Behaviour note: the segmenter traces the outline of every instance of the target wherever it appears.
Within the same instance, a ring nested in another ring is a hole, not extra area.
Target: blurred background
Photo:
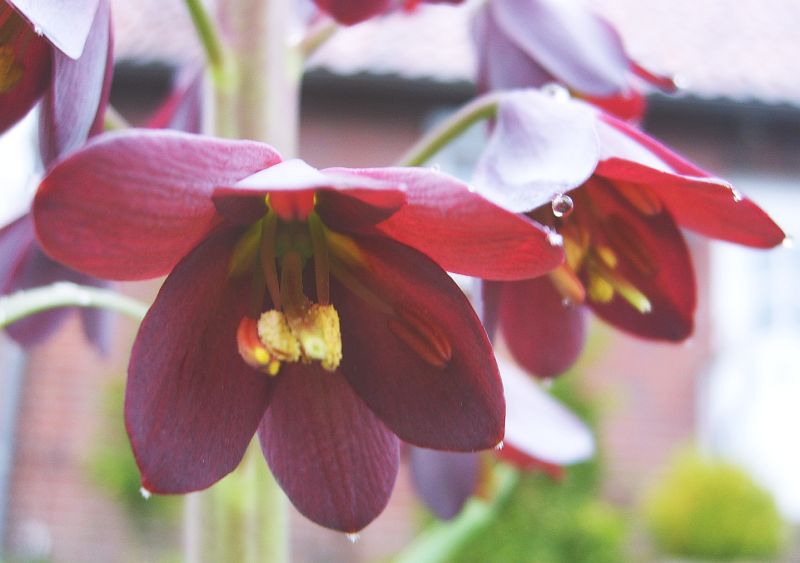
[[[741,523],[734,536],[746,529],[766,537],[778,528],[787,546],[778,556],[785,561],[800,561],[793,528],[800,520],[800,451],[795,432],[800,426],[800,255],[787,246],[765,253],[688,236],[697,272],[700,305],[694,338],[679,346],[649,343],[616,333],[596,321],[585,357],[552,389],[596,428],[600,449],[598,460],[568,469],[558,483],[543,473],[527,476],[500,502],[493,516],[476,528],[452,561],[656,561],[671,527],[655,513],[677,514],[709,489],[691,451],[715,454],[741,468],[773,497],[789,528],[763,520]],[[181,499],[143,499],[123,428],[121,407],[125,368],[136,325],[119,317],[112,353],[102,358],[86,344],[76,315],[47,343],[25,354],[0,333],[0,552],[13,561],[180,561],[181,548]],[[725,178],[767,210],[789,234],[800,232],[800,16],[797,0],[593,0],[589,3],[618,27],[633,58],[653,70],[679,76],[684,89],[676,95],[650,95],[645,129],[701,166]],[[470,39],[467,10],[425,5],[412,17],[400,13],[340,31],[314,58],[302,85],[301,156],[314,166],[379,166],[392,164],[424,130],[472,96],[475,59]],[[133,123],[141,123],[167,95],[178,71],[198,66],[203,56],[180,0],[113,1],[117,65],[111,103]],[[404,468],[388,509],[353,543],[292,514],[292,560],[305,562],[386,561],[406,547],[431,522],[415,500]],[[4,194],[0,226],[23,213],[37,183],[32,122],[29,118],[0,141],[0,183]],[[467,179],[483,144],[484,130],[478,126],[435,158],[434,165]],[[734,494],[721,487],[720,500],[699,542],[708,540],[717,518],[736,511],[722,503]],[[154,297],[158,282],[121,285],[122,291],[146,300]],[[692,490],[680,507],[658,499],[659,487],[676,487],[667,499]],[[731,482],[731,492],[750,487],[733,477],[712,477],[709,483]],[[674,472],[693,463],[689,478],[681,481]]]

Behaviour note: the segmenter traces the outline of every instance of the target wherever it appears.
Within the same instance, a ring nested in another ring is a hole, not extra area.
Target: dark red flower
[[[506,360],[498,359],[507,401],[506,434],[502,448],[495,450],[496,457],[523,471],[542,471],[555,478],[561,478],[564,466],[587,460],[594,454],[594,441],[590,430],[582,421],[534,382],[518,366]],[[478,495],[487,488],[484,482],[490,471],[481,455],[476,453],[445,452],[411,447],[410,458],[412,482],[423,503],[440,519],[447,520],[456,516],[470,497]]]
[[[476,188],[499,205],[528,215],[562,236],[568,261],[546,277],[516,282],[485,282],[483,295],[487,329],[491,335],[498,324],[515,358],[531,371],[544,377],[561,373],[573,363],[583,347],[586,308],[614,326],[641,337],[678,342],[692,334],[696,296],[692,264],[680,227],[709,237],[758,248],[771,248],[783,242],[785,235],[769,216],[725,181],[708,174],[633,127],[577,101],[556,99],[535,91],[519,91],[502,98],[492,138],[478,166]]]
[[[592,12],[582,3],[571,0],[491,0],[483,4],[476,14],[473,30],[478,56],[478,83],[481,91],[536,87],[555,82],[625,119],[640,118],[645,106],[639,83],[645,82],[667,90],[674,90],[675,86],[671,79],[653,74],[631,60],[625,50],[620,36],[612,25]]]
[[[435,3],[458,4],[464,0],[313,0],[319,8],[333,17],[337,22],[347,25],[352,25],[386,13],[395,8],[401,8],[407,10],[413,10],[419,3]]]
[[[300,511],[322,525],[350,532],[360,529],[383,510],[397,472],[399,439],[428,448],[469,451],[492,447],[503,437],[504,399],[490,344],[470,304],[442,268],[495,279],[522,279],[550,270],[563,260],[563,253],[534,222],[490,204],[454,178],[429,170],[402,168],[318,171],[299,161],[283,162],[271,147],[253,142],[220,140],[180,133],[134,131],[101,137],[59,163],[44,180],[34,202],[34,215],[41,244],[53,257],[89,274],[114,279],[142,279],[170,273],[141,327],[132,352],[126,396],[126,423],[145,488],[158,493],[184,493],[209,486],[236,467],[256,430],[275,477]]]
[[[40,122],[40,149],[46,166],[61,154],[81,146],[92,130],[96,132],[102,125],[103,114],[109,91],[112,67],[110,10],[108,0],[75,0],[67,3],[51,0],[0,0],[0,133],[5,131],[23,117],[39,100],[43,100]]]
[[[62,281],[105,288],[106,283],[56,263],[44,254],[35,239],[33,222],[30,215],[26,214],[0,230],[0,295]],[[67,308],[59,308],[33,315],[9,325],[5,330],[20,345],[27,347],[39,344],[51,335],[67,317],[71,309]],[[110,345],[108,338],[111,319],[107,312],[92,308],[80,309],[82,325],[86,336],[100,352],[107,353]]]

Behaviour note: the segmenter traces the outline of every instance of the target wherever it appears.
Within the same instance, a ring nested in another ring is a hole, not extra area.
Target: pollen
[[[266,350],[276,359],[282,361],[295,362],[299,360],[301,356],[300,344],[290,328],[286,318],[284,314],[276,310],[270,310],[263,313],[259,318],[257,327],[258,335]]]
[[[23,74],[23,67],[17,63],[14,49],[6,45],[0,45],[0,94],[4,94],[12,90],[22,78]]]
[[[289,319],[289,325],[299,341],[303,356],[306,361],[319,361],[322,367],[328,371],[336,371],[342,358],[342,346],[340,324],[338,313],[332,305],[323,305],[314,303],[303,309],[302,314]]]

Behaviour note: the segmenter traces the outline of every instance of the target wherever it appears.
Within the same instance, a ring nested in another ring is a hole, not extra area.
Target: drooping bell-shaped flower
[[[543,278],[510,282],[485,282],[483,294],[485,321],[490,334],[499,326],[515,358],[530,371],[542,376],[558,375],[573,363],[583,347],[587,309],[615,327],[645,338],[677,342],[692,334],[696,297],[693,268],[681,227],[709,237],[758,248],[770,248],[780,244],[786,236],[765,212],[725,181],[707,173],[633,127],[586,104],[529,90],[510,93],[501,100],[494,130],[476,171],[475,184],[478,191],[505,208],[525,214],[562,236],[567,258],[565,264]]]
[[[75,0],[68,3],[52,0],[0,0],[0,134],[22,118],[41,98],[42,104],[40,120],[40,150],[46,167],[60,155],[79,147],[91,133],[100,130],[110,87],[113,62],[109,0]]]
[[[473,24],[473,35],[478,55],[478,85],[482,91],[538,87],[554,82],[623,118],[639,118],[645,106],[640,84],[648,83],[662,89],[674,90],[675,86],[671,79],[653,74],[634,62],[626,52],[621,37],[611,24],[591,11],[581,0],[488,0],[478,9]]]
[[[543,471],[555,477],[560,476],[563,466],[585,461],[594,454],[594,441],[590,430],[580,419],[533,381],[519,366],[506,359],[497,358],[506,396],[506,434],[502,447],[494,450],[494,456],[524,471]],[[447,520],[456,516],[469,498],[484,491],[483,481],[491,470],[487,467],[486,454],[437,451],[412,447],[409,455],[412,481],[421,500],[439,519]]]
[[[208,487],[236,467],[256,431],[268,462],[281,486],[301,512],[322,525],[350,532],[361,529],[385,507],[398,469],[400,440],[427,448],[470,451],[493,447],[504,437],[504,404],[502,386],[487,337],[469,303],[444,269],[495,279],[520,279],[542,274],[563,261],[562,249],[533,221],[490,204],[459,181],[432,170],[408,168],[316,170],[300,161],[284,161],[267,145],[169,132],[136,131],[100,137],[56,165],[44,180],[33,205],[39,239],[49,254],[83,272],[113,279],[141,279],[169,274],[137,337],[130,362],[125,406],[127,427],[145,488],[157,493],[183,493]]]

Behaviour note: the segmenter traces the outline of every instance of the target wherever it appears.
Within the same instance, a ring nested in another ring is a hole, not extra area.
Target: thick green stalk
[[[448,144],[477,122],[492,118],[496,115],[498,106],[497,94],[487,94],[472,101],[463,107],[428,133],[421,139],[399,160],[398,164],[402,166],[421,166]]]
[[[231,70],[227,74],[232,81],[212,81],[213,116],[206,121],[211,125],[208,131],[218,136],[264,141],[278,148],[285,158],[297,153],[299,88],[301,66],[298,51],[289,44],[290,14],[293,3],[282,0],[218,0],[219,20],[225,22],[225,50]],[[185,519],[185,559],[191,563],[229,561],[281,563],[289,561],[288,501],[269,470],[255,439],[237,469],[209,490],[188,496]]]

